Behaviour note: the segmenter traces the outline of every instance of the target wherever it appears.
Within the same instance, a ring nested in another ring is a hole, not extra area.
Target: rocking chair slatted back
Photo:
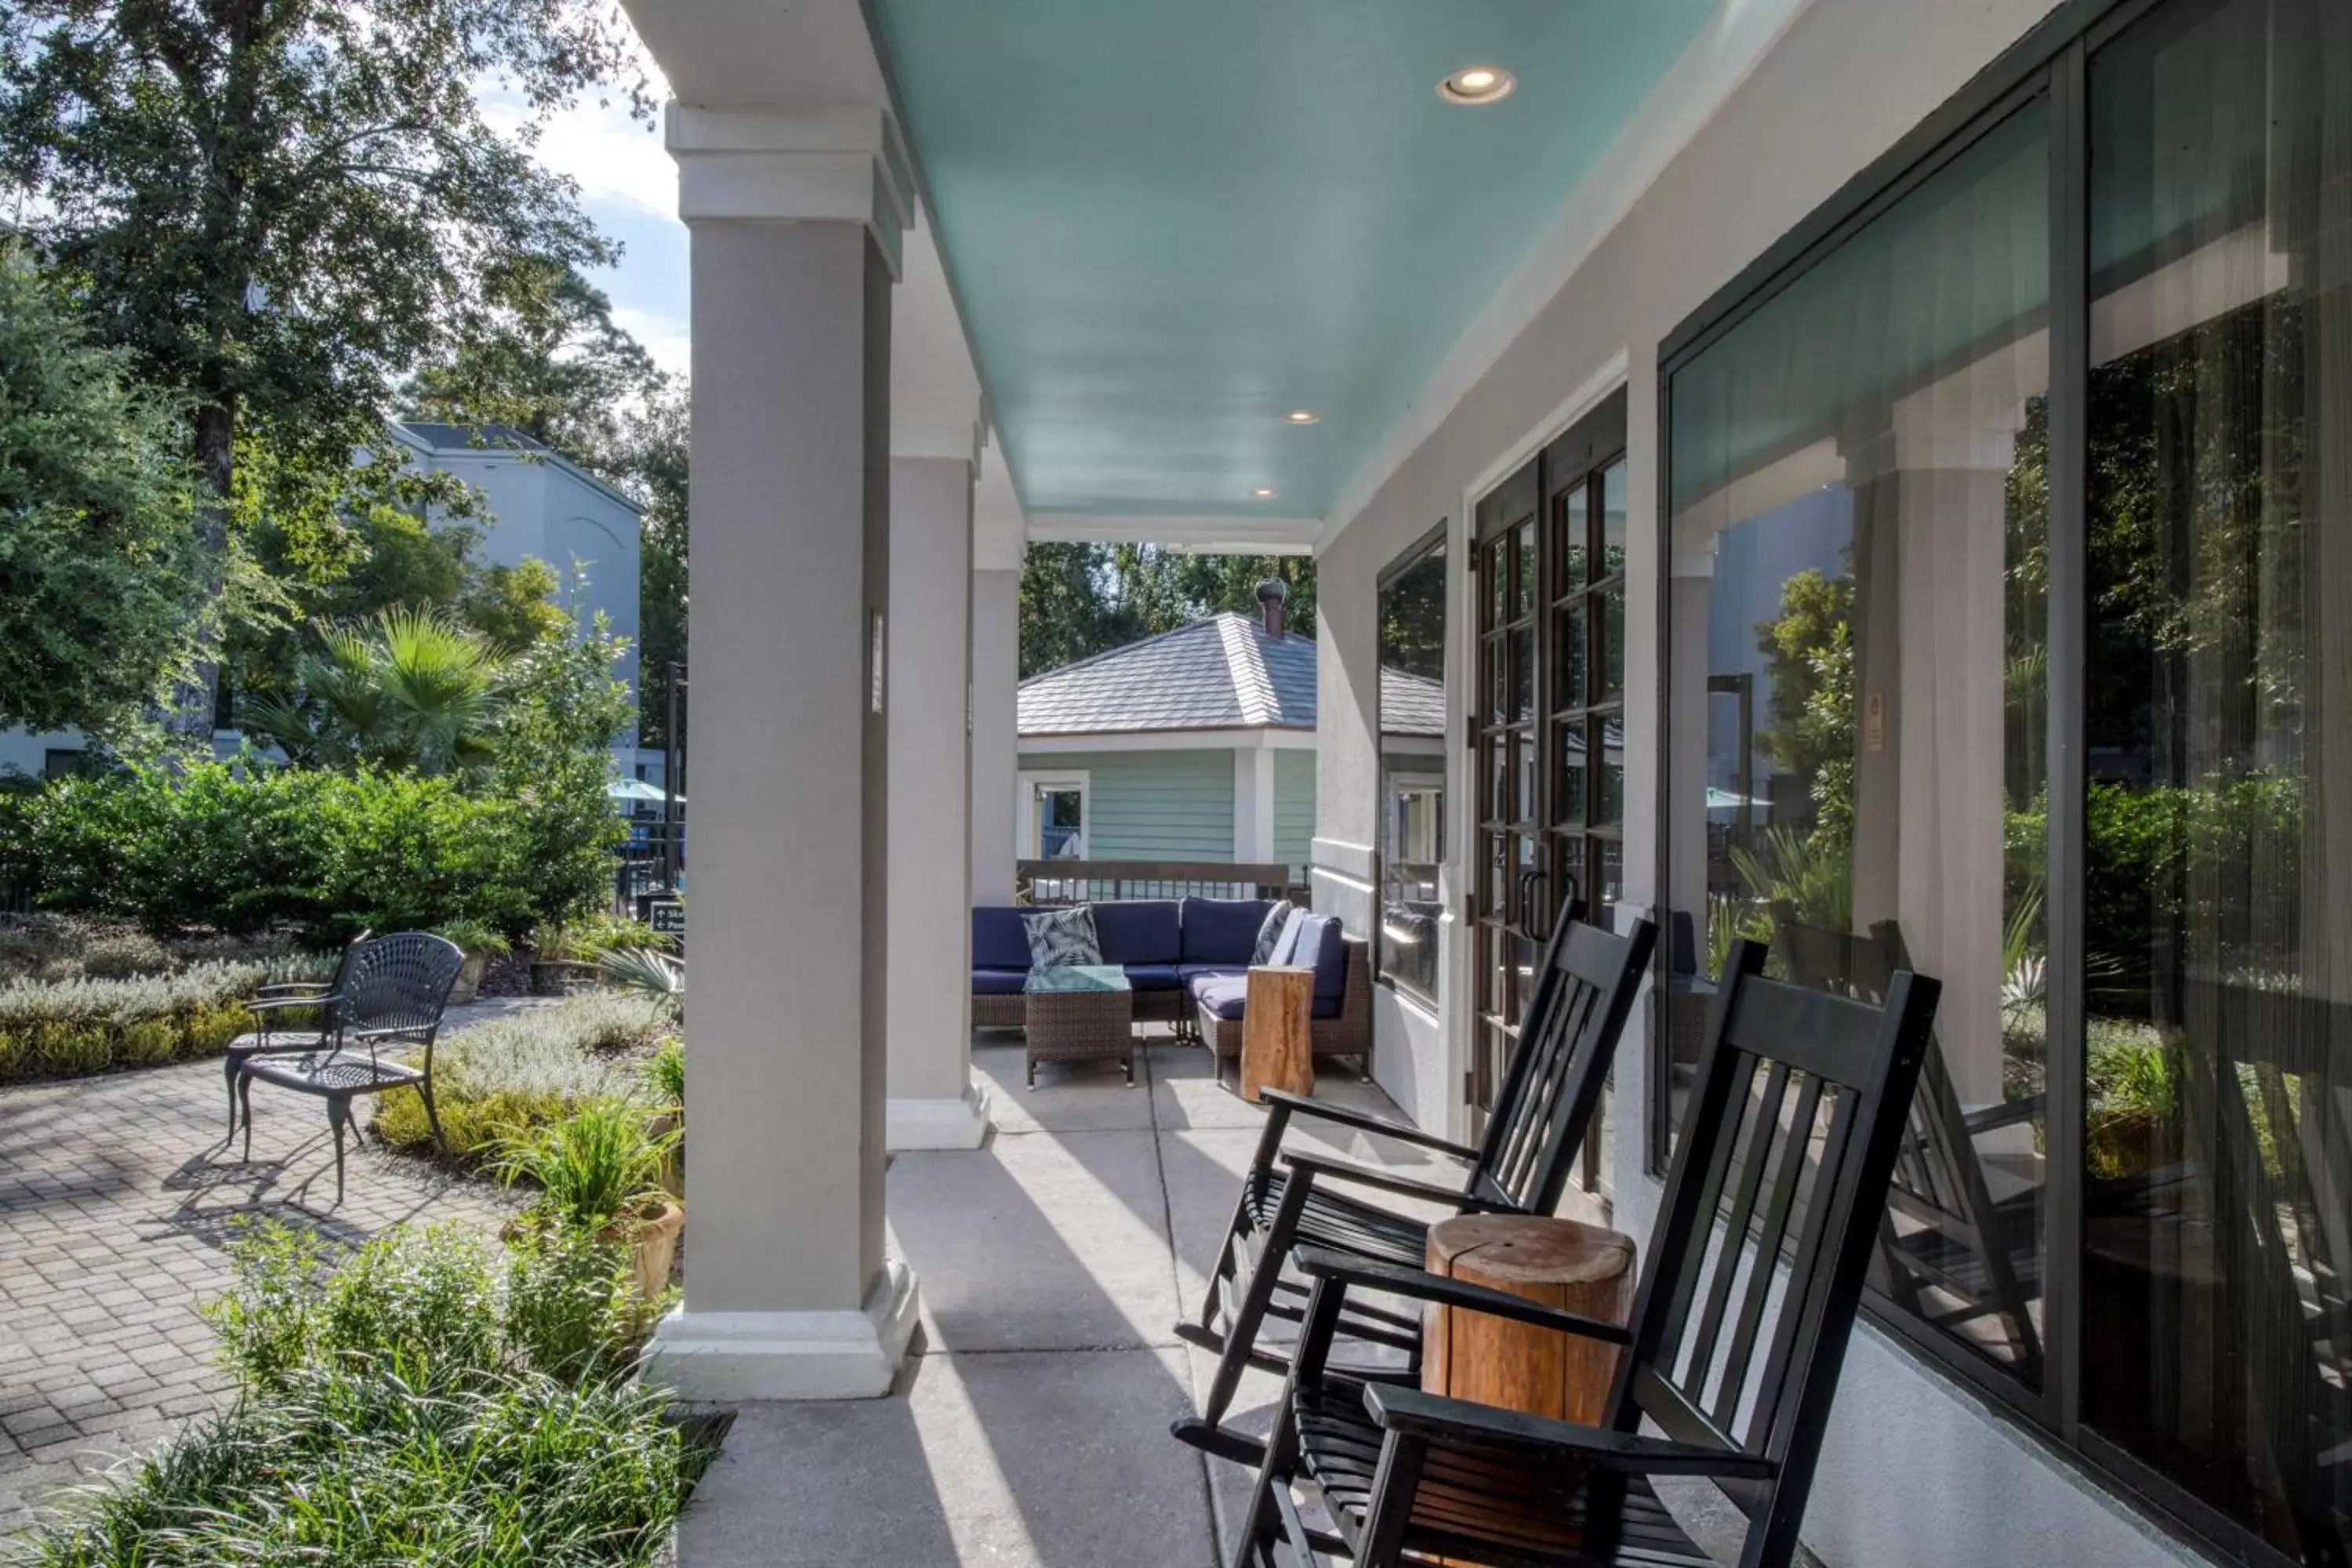
[[[1655,941],[1655,926],[1643,919],[1622,935],[1583,923],[1581,905],[1571,900],[1553,931],[1507,1072],[1466,1190],[1472,1197],[1527,1212],[1549,1213],[1558,1205],[1605,1083],[1619,1039]]]
[[[1765,948],[1745,941],[1735,947],[1710,1021],[1709,1036],[1633,1318],[1633,1340],[1612,1394],[1610,1426],[1633,1434],[1646,1415],[1672,1438],[1764,1458],[1776,1467],[1772,1480],[1733,1489],[1757,1518],[1746,1560],[1767,1561],[1793,1542],[1876,1233],[1855,1207],[1880,1203],[1904,1136],[1905,1118],[1882,1108],[1909,1103],[1928,1044],[1938,984],[1906,973],[1893,975],[1884,1007],[1761,978]]]

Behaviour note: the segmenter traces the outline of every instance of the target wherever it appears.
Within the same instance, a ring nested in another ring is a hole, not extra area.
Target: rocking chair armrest
[[[1622,1325],[1553,1308],[1523,1297],[1421,1270],[1361,1259],[1316,1247],[1299,1247],[1292,1254],[1292,1262],[1311,1277],[1486,1314],[1620,1345],[1630,1344],[1630,1331]]]
[[[254,994],[257,998],[292,996],[318,997],[324,994],[332,989],[332,981],[290,981],[267,984],[256,988]]]
[[[1363,1396],[1367,1411],[1382,1429],[1419,1437],[1442,1446],[1468,1446],[1530,1450],[1581,1461],[1598,1468],[1645,1475],[1693,1476],[1747,1480],[1770,1480],[1779,1467],[1762,1456],[1586,1426],[1446,1397],[1400,1385],[1369,1384]]]
[[[1316,1100],[1276,1089],[1261,1089],[1260,1100],[1282,1106],[1294,1114],[1310,1116],[1378,1135],[1424,1147],[1467,1160],[1475,1158],[1479,1152],[1409,1124],[1328,1102]]]
[[[433,1033],[433,1026],[408,1026],[369,1029],[347,1029],[339,1032],[343,1039],[372,1044],[406,1039],[411,1043],[421,1045],[425,1043],[425,1037]]]
[[[1490,1211],[1498,1206],[1467,1194],[1463,1189],[1422,1181],[1322,1154],[1286,1150],[1279,1156],[1297,1176],[1310,1181],[1326,1180],[1339,1181],[1454,1205],[1463,1212]]]

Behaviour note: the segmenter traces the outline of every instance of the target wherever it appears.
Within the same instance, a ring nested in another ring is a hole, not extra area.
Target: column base
[[[782,1312],[688,1312],[681,1306],[657,1325],[643,1370],[646,1382],[666,1387],[681,1400],[720,1403],[878,1397],[889,1392],[919,1316],[919,1292],[913,1272],[902,1259],[891,1258],[862,1310]]]
[[[928,1150],[972,1150],[982,1146],[992,1124],[988,1092],[976,1082],[971,1082],[961,1097],[934,1099],[890,1098],[886,1107],[886,1146],[892,1152]]]

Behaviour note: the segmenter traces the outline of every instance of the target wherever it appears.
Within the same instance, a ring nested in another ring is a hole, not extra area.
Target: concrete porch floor
[[[913,1265],[922,1293],[922,1330],[897,1389],[885,1400],[744,1405],[680,1525],[680,1568],[945,1568],[1115,1565],[1118,1568],[1211,1568],[1223,1562],[1251,1478],[1239,1467],[1207,1460],[1170,1437],[1169,1422],[1192,1412],[1214,1363],[1170,1331],[1181,1312],[1197,1305],[1263,1116],[1212,1079],[1207,1052],[1153,1033],[1130,1090],[1114,1065],[1041,1066],[1039,1088],[1024,1090],[1018,1037],[982,1035],[973,1058],[992,1094],[996,1132],[981,1151],[899,1154],[888,1176],[892,1248]],[[1351,1159],[1436,1177],[1452,1163],[1423,1150],[1325,1127],[1323,1147]],[[1344,1068],[1320,1077],[1318,1097],[1393,1115],[1388,1098]],[[1253,1372],[1235,1407],[1238,1424],[1262,1433],[1280,1380]]]

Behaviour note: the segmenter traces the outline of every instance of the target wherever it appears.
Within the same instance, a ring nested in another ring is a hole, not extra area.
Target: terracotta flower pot
[[[686,1218],[683,1207],[676,1202],[662,1200],[649,1204],[638,1215],[619,1220],[601,1233],[605,1239],[631,1244],[635,1247],[635,1288],[641,1299],[650,1300],[667,1289],[677,1243]]]
[[[660,1180],[663,1187],[672,1197],[683,1201],[684,1195],[683,1142],[681,1138],[665,1158]],[[648,1126],[648,1136],[655,1139],[666,1138],[682,1126],[682,1119],[677,1111],[667,1111],[653,1117]]]

